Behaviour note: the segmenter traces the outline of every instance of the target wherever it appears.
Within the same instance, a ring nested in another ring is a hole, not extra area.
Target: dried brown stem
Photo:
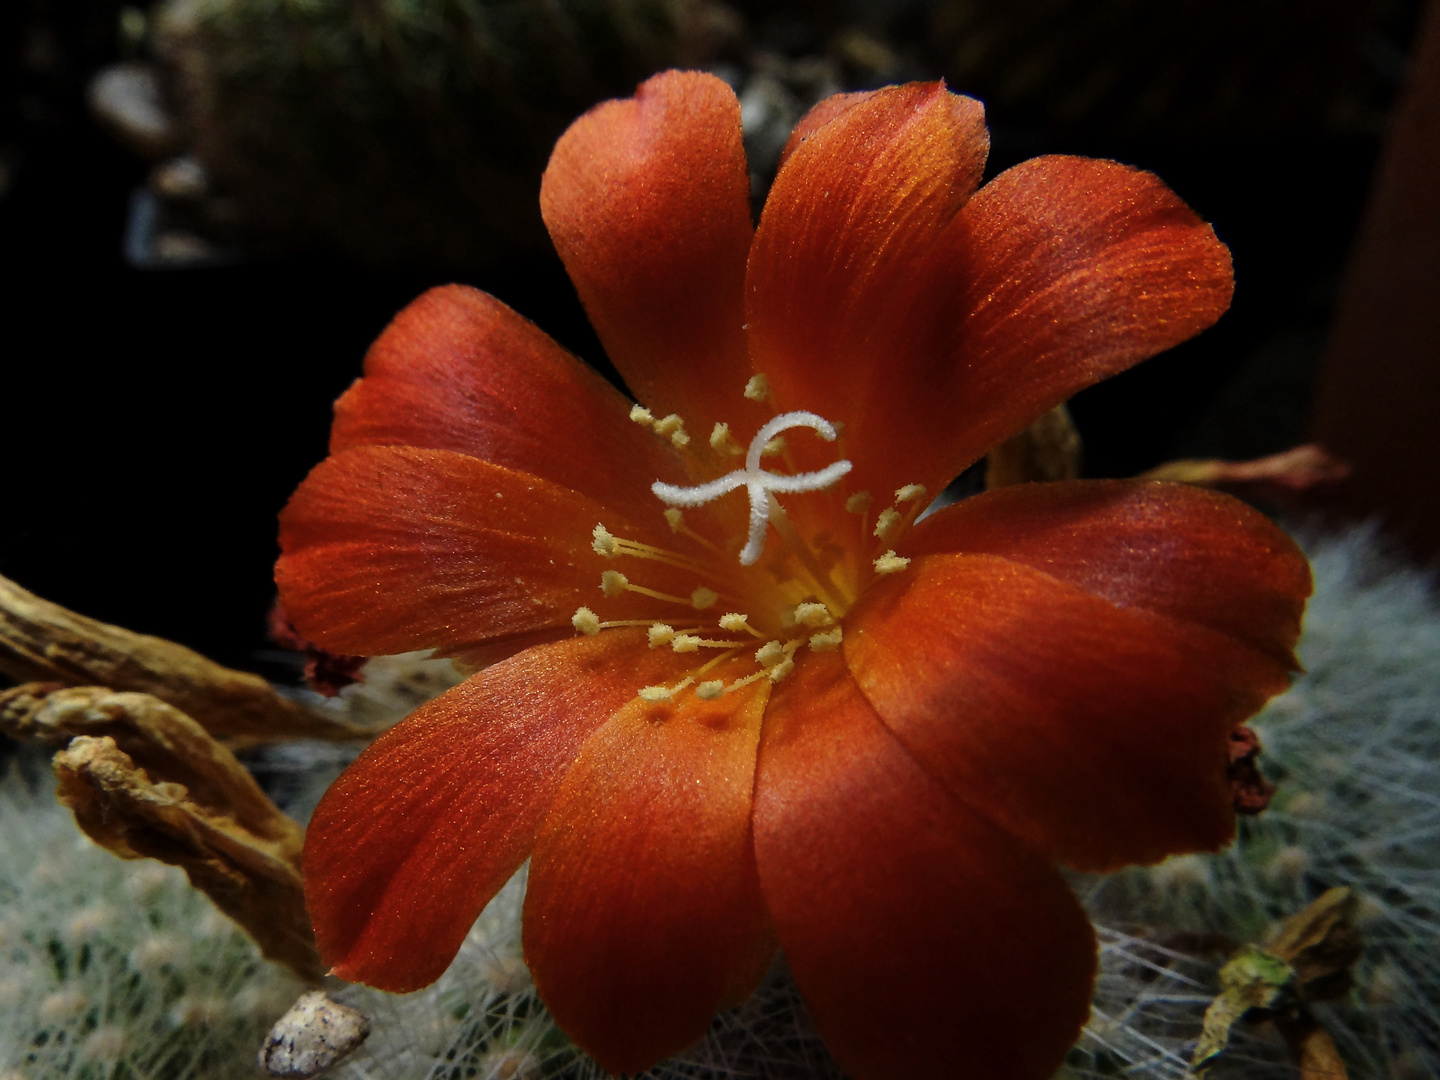
[[[267,958],[286,965],[303,977],[315,981],[323,974],[304,904],[297,845],[258,838],[228,817],[211,813],[191,800],[182,784],[154,782],[108,737],[79,736],[54,758],[59,799],[74,812],[78,824],[92,839],[124,858],[149,857],[183,868],[193,884],[250,934]]]
[[[236,742],[252,743],[292,738],[363,739],[374,735],[348,723],[320,715],[281,695],[259,676],[226,668],[179,644],[93,620],[43,599],[0,576],[0,671],[19,681],[56,682],[69,685],[96,685],[154,695],[191,717],[212,735]]]
[[[1185,459],[1169,462],[1141,474],[1141,478],[1184,483],[1226,491],[1233,494],[1287,506],[1301,507],[1334,496],[1350,477],[1350,466],[1316,444],[1305,444],[1281,453],[1250,461],[1235,462],[1216,459]]]
[[[992,449],[987,456],[985,485],[988,490],[1020,483],[1074,479],[1080,474],[1081,440],[1066,406],[1061,404],[1046,412],[1026,429]]]
[[[154,696],[95,687],[62,688],[51,684],[28,684],[0,693],[0,731],[63,748],[54,757],[59,800],[73,811],[79,827],[98,843],[123,858],[149,857],[184,869],[193,884],[252,936],[265,956],[312,980],[323,974],[304,903],[300,864],[304,830],[275,806],[233,755],[192,719]]]

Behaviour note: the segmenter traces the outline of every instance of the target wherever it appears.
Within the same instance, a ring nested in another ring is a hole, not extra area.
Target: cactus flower
[[[541,187],[544,221],[634,404],[496,299],[458,285],[428,292],[399,315],[367,354],[364,376],[338,401],[330,451],[282,512],[278,581],[284,608],[302,634],[336,653],[370,655],[433,647],[475,673],[379,738],[328,791],[308,829],[306,891],[321,954],[339,976],[402,993],[438,978],[486,901],[529,858],[524,951],[539,992],[563,1029],[610,1071],[638,1072],[703,1035],[715,1011],[745,998],[780,951],[837,1061],[853,1076],[1047,1077],[1087,1018],[1096,939],[1056,865],[1096,871],[1224,845],[1235,827],[1226,775],[1230,731],[1287,683],[1310,573],[1296,547],[1264,518],[1224,495],[1160,482],[1075,482],[1007,487],[920,517],[933,495],[976,458],[1076,391],[1203,330],[1227,308],[1233,284],[1227,249],[1154,176],[1110,162],[1046,156],[979,184],[988,146],[981,105],[930,83],[829,98],[798,126],[755,227],[737,101],[725,83],[701,73],[666,73],[580,117],[557,144]]]

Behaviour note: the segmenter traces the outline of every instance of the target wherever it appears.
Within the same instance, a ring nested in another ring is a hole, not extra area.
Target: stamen
[[[811,602],[804,602],[796,605],[793,611],[794,624],[817,628],[833,625],[835,620],[825,604]]]
[[[809,639],[809,646],[817,652],[832,651],[838,648],[842,639],[843,627],[836,626],[832,630],[811,635]]]
[[[600,523],[592,531],[592,550],[606,558],[615,558],[623,555],[654,560],[679,569],[702,575],[706,573],[706,568],[698,563],[679,554],[641,542],[621,538],[611,533]]]
[[[841,595],[841,591],[827,571],[818,561],[808,545],[802,540],[791,524],[784,510],[773,495],[766,494],[769,504],[769,520],[783,540],[790,552],[794,554],[808,575],[815,589],[842,610],[848,607]]]
[[[693,677],[687,677],[673,687],[667,687],[662,685],[641,687],[638,692],[639,697],[648,702],[655,703],[670,700],[678,693],[694,682]]]
[[[762,670],[737,680],[733,682],[725,688],[725,693],[730,693],[750,685],[762,679],[769,678],[769,670]]]
[[[760,468],[760,459],[767,443],[778,434],[793,427],[809,427],[828,442],[836,438],[833,426],[823,418],[808,412],[791,412],[773,418],[762,427],[752,440],[746,455],[745,467],[709,483],[686,488],[655,481],[651,491],[664,502],[673,506],[700,506],[741,487],[745,487],[750,500],[750,526],[748,542],[739,554],[742,565],[754,565],[763,551],[766,525],[771,521],[770,495],[777,492],[792,493],[822,490],[850,472],[854,465],[848,460],[838,461],[821,470],[788,476],[766,472]]]
[[[895,491],[895,506],[882,511],[877,520],[873,535],[883,541],[892,540],[913,522],[925,506],[924,498],[927,490],[922,484],[908,484]],[[903,512],[898,508],[908,503]]]
[[[609,570],[602,572],[600,589],[607,598],[614,598],[627,591],[646,596],[655,599],[691,607],[696,606],[693,596],[689,598],[671,595],[631,583],[626,575],[617,571]]]
[[[768,669],[786,658],[785,648],[779,640],[769,640],[754,653],[756,662]]]
[[[735,641],[720,641],[705,639],[693,634],[685,633],[676,633],[671,643],[672,650],[678,653],[689,653],[696,652],[700,648],[710,648],[733,649],[742,647],[747,643]]]
[[[619,557],[616,548],[616,538],[601,524],[597,524],[592,531],[592,548],[596,553],[606,557]]]
[[[725,692],[725,686],[722,680],[709,680],[699,684],[696,689],[697,696],[704,700],[716,700]]]
[[[601,627],[600,621],[595,612],[587,607],[581,606],[572,617],[572,624],[576,630],[588,636],[596,636],[600,633]]]
[[[665,510],[664,514],[673,532],[684,536],[707,550],[722,559],[728,559],[730,555],[714,543],[703,536],[690,529],[686,524],[681,511],[672,507]],[[685,568],[701,574],[708,572],[705,568],[697,564],[687,564]]]
[[[658,436],[668,438],[675,447],[682,448],[688,444],[690,440],[688,435],[683,429],[683,420],[679,415],[672,413],[654,422],[653,429]]]
[[[745,448],[738,444],[731,435],[728,424],[717,422],[714,426],[709,441],[710,447],[716,451],[734,456],[742,456],[745,452]]]
[[[732,632],[745,631],[757,638],[764,639],[764,635],[748,624],[748,615],[739,613],[727,613],[718,620],[718,624],[721,628]]]
[[[892,508],[887,508],[880,513],[873,531],[873,535],[882,540],[889,539],[891,534],[899,524],[901,520],[901,514]]]
[[[765,402],[770,397],[770,388],[766,376],[762,374],[756,374],[748,380],[743,395],[746,399],[758,402]]]
[[[894,573],[904,570],[912,561],[908,558],[898,556],[893,549],[886,551],[883,555],[873,561],[874,570],[882,575]]]

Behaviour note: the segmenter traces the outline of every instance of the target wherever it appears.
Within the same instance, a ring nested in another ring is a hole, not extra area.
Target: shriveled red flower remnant
[[[610,356],[646,409],[635,407],[503,304],[465,287],[433,290],[403,312],[369,352],[364,376],[339,402],[330,453],[284,510],[278,579],[285,607],[302,633],[337,653],[376,654],[431,647],[485,668],[378,740],[327,793],[308,831],[307,894],[322,954],[341,976],[404,992],[441,974],[483,904],[529,856],[525,957],[558,1023],[610,1070],[638,1071],[702,1035],[714,1011],[749,994],[780,946],[836,1059],[855,1076],[1045,1077],[1083,1024],[1096,959],[1092,929],[1053,864],[1097,870],[1225,844],[1234,826],[1226,774],[1230,730],[1286,684],[1310,575],[1296,548],[1264,519],[1223,495],[1157,482],[1087,482],[1011,487],[914,521],[927,499],[961,469],[1060,399],[1208,326],[1230,302],[1230,260],[1212,232],[1152,176],[1111,163],[1050,156],[1015,167],[976,191],[988,146],[980,104],[927,83],[829,99],[799,125],[757,228],[752,230],[737,100],[720,80],[671,72],[583,116],[558,143],[541,189],[544,218]]]

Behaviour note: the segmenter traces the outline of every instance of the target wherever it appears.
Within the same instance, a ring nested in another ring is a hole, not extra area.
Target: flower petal
[[[758,770],[754,821],[756,853],[764,895],[794,975],[827,1045],[848,1074],[860,1080],[883,1077],[981,1076],[1007,1080],[1043,1080],[1054,1072],[1087,1016],[1097,951],[1091,926],[1056,870],[949,796],[883,728],[837,656],[808,655],[777,689],[767,714]]]
[[[1183,341],[1213,323],[1229,306],[1234,285],[1229,254],[1210,229],[1154,175],[1111,162],[1054,156],[1032,159],[1004,172],[982,188],[955,219],[916,276],[939,281],[947,271],[959,273],[963,288],[945,299],[951,310],[941,315],[935,370],[906,382],[906,393],[894,395],[883,424],[866,433],[889,453],[932,461],[940,484],[1068,396]]]
[[[689,692],[664,705],[636,701],[622,709],[586,742],[553,805],[535,846],[524,913],[524,950],[541,996],[565,1032],[611,1072],[638,1072],[703,1035],[716,1008],[748,994],[763,974],[774,950],[758,889],[750,829],[755,753],[769,683],[763,682],[708,702]]]
[[[778,164],[782,167],[796,149],[820,128],[854,105],[873,96],[874,90],[832,94],[810,108],[794,127],[782,149]]]
[[[361,446],[323,461],[299,487],[281,515],[281,556],[275,572],[283,606],[300,633],[333,652],[376,656],[430,647],[461,656],[469,648],[497,638],[518,638],[521,645],[538,632],[571,633],[570,620],[578,607],[597,601],[600,574],[613,565],[591,549],[591,529],[602,522],[619,534],[662,542],[667,538],[625,521],[611,508],[541,479],[452,452],[392,446]],[[696,584],[691,575],[659,564],[646,564],[646,585],[688,595]],[[606,602],[607,618],[643,618],[653,614],[657,603],[626,595]]]
[[[639,87],[634,98],[603,103],[579,118],[558,141],[542,180],[541,207],[545,223],[608,354],[638,399],[658,416],[675,411],[703,441],[716,419],[736,419],[747,404],[741,395],[751,373],[743,334],[742,282],[751,236],[748,172],[741,140],[739,103],[725,82],[704,73],[671,71],[652,77]]]
[[[322,957],[341,977],[405,993],[431,983],[445,970],[481,909],[527,857],[540,823],[581,744],[641,686],[674,674],[675,657],[648,649],[640,633],[617,631],[528,650],[481,672],[425,706],[375,741],[324,795],[308,827],[304,860],[307,900]]]
[[[1135,607],[1214,629],[1258,650],[1292,669],[1299,668],[1293,653],[1311,580],[1308,564],[1296,544],[1267,518],[1234,498],[1188,485],[1101,480],[1051,484],[1016,485],[966,499],[927,518],[902,542],[902,554],[910,556],[939,552],[997,555],[1032,567],[1122,607]]]
[[[333,455],[359,445],[405,445],[458,452],[527,473],[586,494],[632,514],[657,511],[648,485],[674,464],[670,447],[629,420],[630,403],[601,377],[565,351],[539,329],[490,295],[461,285],[433,288],[405,308],[371,347],[365,360],[365,374],[337,401],[330,450]]]
[[[989,145],[980,102],[947,92],[943,83],[911,83],[845,102],[792,149],[766,200],[746,276],[746,313],[753,364],[768,378],[779,411],[807,409],[854,429],[877,390],[873,384],[918,361],[913,354],[925,345],[906,316],[906,296],[915,289],[914,266],[977,187]]]
[[[1219,632],[1136,608],[1125,609],[1030,567],[990,555],[923,555],[898,577],[873,587],[847,619],[844,654],[856,681],[881,718],[922,765],[958,797],[1042,853],[1083,870],[1106,870],[1183,851],[1216,850],[1233,835],[1234,819],[1225,775],[1229,732],[1289,682],[1286,665]]]

